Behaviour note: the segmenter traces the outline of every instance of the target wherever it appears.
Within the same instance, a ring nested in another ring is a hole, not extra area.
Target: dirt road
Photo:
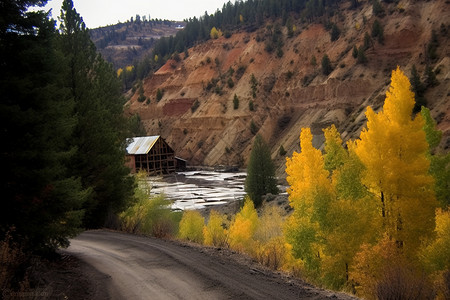
[[[103,297],[110,299],[332,299],[352,299],[351,296],[318,289],[296,280],[285,278],[280,274],[269,272],[244,264],[225,256],[217,254],[220,250],[195,247],[174,242],[108,231],[87,231],[71,241],[71,245],[66,251],[82,260],[97,270],[95,278],[97,287],[96,298]],[[106,276],[98,276],[99,272]]]

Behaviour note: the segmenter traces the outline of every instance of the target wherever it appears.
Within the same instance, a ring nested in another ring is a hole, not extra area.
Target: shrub
[[[227,245],[227,231],[225,227],[227,220],[225,215],[219,213],[214,210],[211,210],[208,223],[203,229],[204,244],[217,247],[223,247]]]
[[[233,100],[233,107],[235,110],[239,108],[239,99],[237,95],[235,93]]]
[[[142,94],[138,97],[137,101],[138,99],[138,102],[143,102],[148,98],[144,97],[146,96]]]
[[[194,100],[196,101],[192,104],[191,108],[191,112],[193,113],[197,110],[200,105],[200,104],[198,100]]]
[[[372,0],[373,15],[374,14],[376,16],[383,17],[384,15],[384,10],[379,0]]]
[[[372,40],[368,33],[366,31],[364,38],[364,42],[363,49],[366,50],[370,48],[370,47],[374,45],[373,44]]]
[[[136,203],[128,208],[119,215],[122,230],[133,233],[145,234],[157,237],[167,237],[174,236],[177,230],[180,217],[180,213],[172,212],[170,208],[171,201],[167,200],[163,194],[155,197],[151,197],[150,192],[151,188],[146,179],[146,173],[142,171],[138,173],[137,178],[138,184],[135,190]]]
[[[316,67],[317,65],[317,61],[315,56],[314,55],[311,57],[311,61],[310,62],[313,67]]]
[[[227,84],[229,88],[233,88],[234,87],[234,83],[232,79],[233,78],[228,78]]]
[[[395,241],[386,236],[375,246],[370,246],[365,244],[361,247],[361,251],[356,255],[355,260],[356,264],[350,275],[356,284],[357,295],[367,298],[384,299],[431,299],[432,292],[429,283],[422,272],[409,262],[397,245]]]
[[[255,242],[253,238],[253,235],[258,225],[259,219],[255,208],[252,201],[247,197],[246,198],[244,204],[240,212],[236,214],[230,226],[229,231],[229,244],[231,249],[241,252],[245,252],[249,254],[255,254]]]
[[[156,99],[158,102],[162,99],[164,92],[165,91],[158,88],[157,91],[156,95]]]
[[[285,265],[288,260],[287,256],[288,257],[290,253],[290,248],[285,241],[283,236],[279,236],[273,238],[267,242],[263,244],[258,244],[256,256],[257,261],[262,264],[274,270],[280,269],[281,267]]]
[[[185,211],[180,222],[179,227],[179,238],[198,243],[203,243],[203,235],[204,219],[198,211]]]
[[[358,55],[358,49],[356,45],[354,45],[352,53],[352,56],[356,59]]]
[[[331,37],[331,41],[335,41],[339,38],[340,34],[341,33],[339,28],[338,28],[336,24],[333,23],[331,30],[331,34],[330,32]]]
[[[252,100],[250,100],[249,103],[249,109],[250,111],[254,111],[254,104]]]
[[[286,150],[284,149],[283,145],[280,145],[279,151],[279,155],[283,157],[287,154]]]
[[[357,62],[357,63],[362,64],[366,64],[367,62],[368,61],[366,56],[363,47],[361,47],[358,49]]]
[[[250,85],[251,85],[252,95],[253,98],[256,98],[256,94],[258,85],[258,82],[255,76],[253,75],[255,74],[251,74]]]
[[[380,44],[383,44],[384,42],[384,34],[383,32],[384,30],[382,26],[378,20],[375,20],[372,27],[372,31],[371,33],[372,37],[377,37]]]
[[[242,77],[246,70],[246,66],[242,65],[240,65],[236,71],[235,76],[236,81],[239,81],[241,77]]]
[[[252,119],[250,126],[250,130],[253,135],[255,135],[258,131],[259,130],[257,126]]]
[[[321,64],[322,64],[322,73],[325,75],[329,75],[332,71],[333,70],[331,64],[331,62],[327,54],[324,54]]]
[[[23,279],[23,275],[18,274],[23,268],[27,263],[28,259],[26,254],[23,251],[23,247],[13,241],[14,228],[12,228],[5,233],[4,239],[0,241],[0,291],[6,291],[12,289],[16,286],[21,284]]]

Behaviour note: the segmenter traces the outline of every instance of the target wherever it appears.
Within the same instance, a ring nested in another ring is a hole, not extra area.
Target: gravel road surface
[[[94,268],[96,275],[86,274],[87,278],[93,278],[97,287],[94,297],[112,299],[356,299],[347,295],[319,289],[301,281],[286,276],[279,273],[272,272],[237,261],[226,255],[220,255],[221,249],[203,248],[175,242],[109,231],[98,230],[85,232],[71,241],[71,246],[65,251],[83,261]]]

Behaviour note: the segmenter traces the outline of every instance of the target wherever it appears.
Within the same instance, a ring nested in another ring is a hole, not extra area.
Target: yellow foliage
[[[350,277],[356,286],[357,295],[369,298],[370,299],[374,297],[378,281],[381,279],[389,264],[393,264],[400,259],[400,254],[396,245],[386,234],[383,239],[381,239],[379,243],[374,246],[367,244],[362,245],[361,250],[355,257],[355,265],[350,271]]]
[[[210,35],[211,39],[217,39],[222,36],[222,31],[220,29],[216,29],[216,27],[213,27],[210,32]]]
[[[290,258],[291,249],[290,245],[286,243],[283,236],[277,236],[265,242],[266,243],[257,242],[256,253],[256,258],[258,262],[274,270],[277,270],[283,267],[287,267],[291,257]]]
[[[262,243],[266,243],[275,238],[283,236],[283,225],[284,221],[282,215],[281,207],[272,205],[273,206],[264,206],[262,210],[260,219],[254,235],[255,239]]]
[[[240,14],[239,17],[240,22],[243,23],[244,22],[244,18],[242,14]]]
[[[359,31],[360,29],[360,23],[358,22],[356,22],[355,27],[355,29]]]
[[[350,278],[354,282],[357,295],[366,299],[431,299],[434,293],[428,280],[424,275],[423,271],[417,268],[415,264],[405,256],[399,248],[397,243],[386,235],[376,245],[372,246],[366,244],[361,247],[361,251],[355,257],[355,264],[350,273]]]
[[[435,289],[437,292],[438,299],[447,299],[450,295],[450,286],[447,284],[450,277],[450,211],[439,209],[436,212],[436,219],[435,238],[421,249],[420,254],[420,259],[425,269],[430,273],[434,283]]]
[[[132,72],[134,68],[134,66],[127,66],[126,69],[127,72]]]
[[[356,143],[355,152],[366,168],[362,181],[378,199],[381,205],[380,211],[383,218],[385,231],[392,237],[404,244],[405,248],[410,254],[418,248],[421,240],[432,232],[434,225],[434,211],[437,205],[432,189],[433,185],[432,177],[428,174],[429,162],[426,156],[428,146],[423,129],[424,121],[419,113],[413,120],[411,116],[414,105],[414,93],[410,90],[411,86],[408,79],[399,68],[392,72],[391,86],[386,94],[386,99],[382,111],[375,113],[369,106],[366,113],[367,119],[367,125],[360,135],[360,139]]]
[[[155,62],[158,62],[159,57],[157,57],[159,56],[155,54],[154,59]]]
[[[427,269],[431,271],[441,271],[450,270],[450,211],[445,211],[439,208],[436,212],[436,225],[435,232],[436,236],[429,245],[424,248],[421,252],[421,259]]]
[[[320,150],[314,148],[312,144],[312,135],[309,128],[302,128],[300,138],[301,153],[294,152],[291,158],[286,158],[286,166],[287,180],[290,186],[288,190],[290,204],[295,209],[310,210],[314,200],[311,195],[315,193],[320,189],[331,193],[332,187],[330,181],[328,180],[329,172],[324,169],[324,162],[322,154]]]
[[[192,210],[193,211],[184,211],[182,218],[179,225],[179,238],[202,244],[203,240],[203,235],[204,219],[201,215],[200,212]]]
[[[224,227],[227,220],[225,215],[220,214],[213,209],[210,213],[208,224],[203,228],[204,243],[207,245],[219,247],[223,247],[227,245],[227,231]]]
[[[257,213],[255,209],[252,201],[247,197],[245,200],[243,208],[236,215],[230,226],[229,231],[229,242],[230,248],[240,252],[245,252],[251,255],[255,252],[254,246],[255,242],[253,236],[258,225],[259,221]]]
[[[121,77],[119,76],[123,73],[123,69],[121,68],[120,67],[117,71],[117,77]]]

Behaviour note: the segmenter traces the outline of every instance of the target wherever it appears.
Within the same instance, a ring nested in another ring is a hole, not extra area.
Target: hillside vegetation
[[[311,127],[314,138],[313,145],[320,148],[324,141],[322,129],[334,123],[345,141],[358,135],[366,121],[364,111],[369,104],[377,111],[383,102],[392,70],[400,66],[410,78],[416,78],[413,88],[430,110],[444,136],[439,149],[446,149],[450,146],[449,87],[449,7],[445,0],[435,1],[376,1],[377,6],[371,1],[330,1],[322,11],[312,15],[306,6],[273,14],[262,13],[263,19],[247,19],[246,11],[238,12],[247,5],[271,1],[249,1],[231,6],[237,17],[230,23],[223,23],[211,28],[209,35],[192,42],[193,46],[171,55],[169,51],[161,52],[159,42],[151,60],[168,58],[164,65],[135,86],[126,107],[128,114],[139,114],[148,135],[161,134],[180,156],[194,165],[246,165],[254,136],[258,133],[271,145],[272,157],[277,160],[278,176],[284,176],[285,158],[278,155],[281,145],[289,155],[298,150],[298,138],[301,127]],[[196,22],[203,25],[208,19],[210,27],[227,14],[218,11],[215,15],[205,16]],[[196,24],[195,19],[187,23],[186,28],[171,39],[163,39],[162,44],[171,40],[175,46],[177,39],[188,33],[187,29]],[[307,4],[315,1],[280,1],[281,5],[297,2]],[[413,65],[417,75],[412,76]]]
[[[108,26],[97,28],[90,30],[90,37],[103,57],[110,62],[117,68],[123,68],[127,66],[136,64],[139,61],[144,59],[151,49],[161,37],[174,35],[184,26],[184,22],[178,22],[166,20],[154,19],[149,19],[145,16],[136,15],[126,22]]]

